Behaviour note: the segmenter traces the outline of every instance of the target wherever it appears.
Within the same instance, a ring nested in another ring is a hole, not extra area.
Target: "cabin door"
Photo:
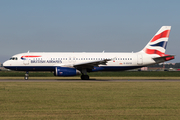
[[[29,59],[27,54],[23,56],[22,55],[23,64],[25,65],[29,65]]]
[[[24,66],[25,65],[29,65],[29,60],[27,59],[23,61]]]

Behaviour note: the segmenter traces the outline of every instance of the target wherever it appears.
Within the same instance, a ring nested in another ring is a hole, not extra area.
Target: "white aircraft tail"
[[[153,55],[159,55],[161,57],[165,55],[166,48],[170,32],[171,28],[171,26],[162,26],[160,29],[154,36],[150,41],[144,48],[144,49],[139,52],[143,52],[147,54],[151,55],[155,54]]]

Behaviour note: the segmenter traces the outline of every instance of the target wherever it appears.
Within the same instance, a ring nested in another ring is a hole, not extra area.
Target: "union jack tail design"
[[[169,36],[170,32],[171,26],[162,26],[160,29],[154,36],[147,45],[146,45],[142,51],[146,53],[147,54],[155,54],[161,56],[161,57],[165,55],[165,52]]]

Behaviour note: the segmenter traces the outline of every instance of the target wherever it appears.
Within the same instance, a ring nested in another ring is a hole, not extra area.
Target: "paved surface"
[[[71,79],[66,79],[62,80],[64,79],[50,80],[20,80],[16,79],[12,80],[13,79],[5,80],[1,79],[0,82],[180,82],[180,80],[166,80],[164,79],[160,80],[162,79],[156,80],[155,79],[149,80],[141,80],[143,79],[139,80],[98,80],[94,79],[86,80],[75,79],[69,80]]]

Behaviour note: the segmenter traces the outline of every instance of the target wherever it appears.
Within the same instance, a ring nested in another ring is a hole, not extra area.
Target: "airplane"
[[[89,80],[89,75],[88,77],[87,72],[106,71],[121,71],[139,68],[159,63],[171,60],[175,58],[174,55],[171,55],[165,54],[165,52],[169,36],[171,28],[171,26],[162,26],[159,30],[149,42],[141,51],[134,53],[107,52],[87,52],[89,53],[83,52],[30,52],[17,54],[11,57],[10,60],[5,61],[3,64],[4,67],[11,70],[22,71],[26,71],[26,73],[24,79],[28,81],[29,75],[29,71],[49,71],[54,72],[55,77],[56,76],[74,76],[82,74],[81,75],[81,79],[84,80]]]

